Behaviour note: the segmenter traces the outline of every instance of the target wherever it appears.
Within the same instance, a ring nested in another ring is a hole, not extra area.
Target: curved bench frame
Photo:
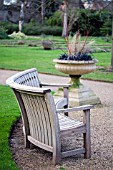
[[[90,109],[94,107],[91,105],[87,105],[78,107],[62,109],[57,109],[50,89],[40,87],[36,87],[41,85],[40,84],[38,85],[39,81],[37,77],[35,78],[36,82],[32,81],[31,77],[30,80],[26,74],[26,78],[22,79],[22,72],[21,72],[7,79],[6,83],[11,87],[14,92],[21,110],[23,123],[24,127],[24,131],[25,147],[29,148],[31,143],[41,148],[51,152],[53,153],[53,164],[55,165],[61,162],[61,158],[68,157],[68,156],[84,154],[85,159],[86,158],[90,158],[91,156],[91,151],[90,130]],[[66,138],[75,134],[83,134],[83,145],[81,148],[77,149],[68,150],[62,151],[61,148],[61,141],[62,137]],[[70,112],[80,111],[82,110],[83,112],[83,121],[81,122],[64,115],[65,113]],[[28,80],[29,84],[25,84],[25,80]],[[24,71],[23,73],[27,73],[28,75],[28,71]],[[32,71],[35,70],[36,69],[32,69]],[[33,72],[33,76],[34,78],[34,74]]]

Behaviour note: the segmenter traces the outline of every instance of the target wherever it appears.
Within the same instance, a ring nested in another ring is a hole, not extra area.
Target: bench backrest
[[[58,117],[56,113],[56,108],[52,94],[50,89],[44,88],[40,88],[40,82],[38,78],[38,74],[36,69],[34,68],[33,68],[16,74],[8,79],[7,78],[6,84],[7,84],[12,88],[14,92],[20,107],[22,115],[24,128],[25,144],[27,146],[28,141],[35,144],[36,145],[51,152],[53,152],[53,148],[56,150],[55,148],[58,144],[55,143],[59,140],[59,136],[58,134],[60,130],[59,129]]]
[[[8,85],[12,88],[14,92],[20,107],[22,115],[24,127],[25,143],[26,143],[29,141],[34,144],[42,148],[51,152],[53,152],[53,149],[59,144],[55,143],[59,140],[59,135],[60,130],[59,128],[58,117],[56,113],[56,109],[53,97],[50,89],[33,87],[28,86],[24,85],[16,84],[18,83],[12,82],[10,84],[10,79],[8,79],[7,82]]]
[[[40,86],[40,81],[38,77],[38,73],[36,68],[31,68],[33,69],[29,69],[16,74],[16,76],[13,76],[13,81],[19,84],[24,85],[35,87],[40,87],[41,85]]]

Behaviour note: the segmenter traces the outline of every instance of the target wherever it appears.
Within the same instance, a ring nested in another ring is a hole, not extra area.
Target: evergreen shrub
[[[110,35],[112,31],[111,30],[111,15],[109,11],[104,10],[100,12],[101,11],[89,10],[85,9],[81,9],[80,12],[79,18],[78,19],[73,25],[71,31],[75,33],[78,29],[79,27],[81,35],[84,36],[85,36],[87,31],[88,31],[90,36],[104,36],[108,34]]]
[[[58,11],[56,11],[53,15],[46,20],[45,23],[50,26],[55,26],[56,25],[57,26],[61,26],[62,25],[62,21],[60,12]]]
[[[43,34],[48,35],[61,35],[62,31],[62,27],[58,26],[53,26],[39,25],[26,24],[25,26],[24,24],[23,32],[27,35],[39,35]]]
[[[0,39],[9,39],[9,37],[6,32],[4,28],[5,27],[0,26]]]
[[[14,24],[9,22],[1,21],[0,22],[0,26],[3,26],[6,31],[7,34],[11,34],[15,31],[18,32],[19,31],[18,24]]]

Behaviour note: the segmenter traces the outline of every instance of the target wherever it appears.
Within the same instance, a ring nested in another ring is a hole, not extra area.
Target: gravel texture
[[[21,119],[16,123],[13,129],[12,133],[10,137],[10,148],[12,152],[15,161],[20,170],[59,170],[62,166],[66,170],[113,170],[113,83],[97,82],[95,81],[81,80],[81,82],[90,87],[94,92],[100,99],[102,104],[97,106],[95,106],[95,108],[91,110],[91,147],[92,151],[91,155],[91,159],[84,159],[82,156],[78,158],[79,157],[70,157],[62,159],[61,164],[62,165],[53,166],[51,160],[52,162],[52,157],[51,153],[50,153],[38,148],[26,149],[24,147],[23,135],[22,130],[22,126]],[[46,81],[46,78],[50,82],[60,83],[64,83],[68,82],[68,78],[63,77],[61,78],[58,76],[54,76],[40,75],[40,78],[42,78],[42,80]],[[80,117],[82,116],[78,113],[70,114],[70,116],[75,117]],[[72,139],[66,141],[67,146],[68,145],[72,144]],[[64,141],[62,142],[65,142],[65,138]]]

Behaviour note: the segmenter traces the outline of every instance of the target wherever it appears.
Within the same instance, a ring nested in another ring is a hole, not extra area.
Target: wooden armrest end
[[[57,110],[57,113],[64,113],[68,112],[79,111],[83,110],[83,111],[92,109],[93,108],[95,107],[92,105],[85,105],[81,106],[72,108],[60,109]]]
[[[60,87],[67,87],[68,88],[72,86],[72,84],[61,84],[49,83],[41,83],[41,86],[47,86]]]

